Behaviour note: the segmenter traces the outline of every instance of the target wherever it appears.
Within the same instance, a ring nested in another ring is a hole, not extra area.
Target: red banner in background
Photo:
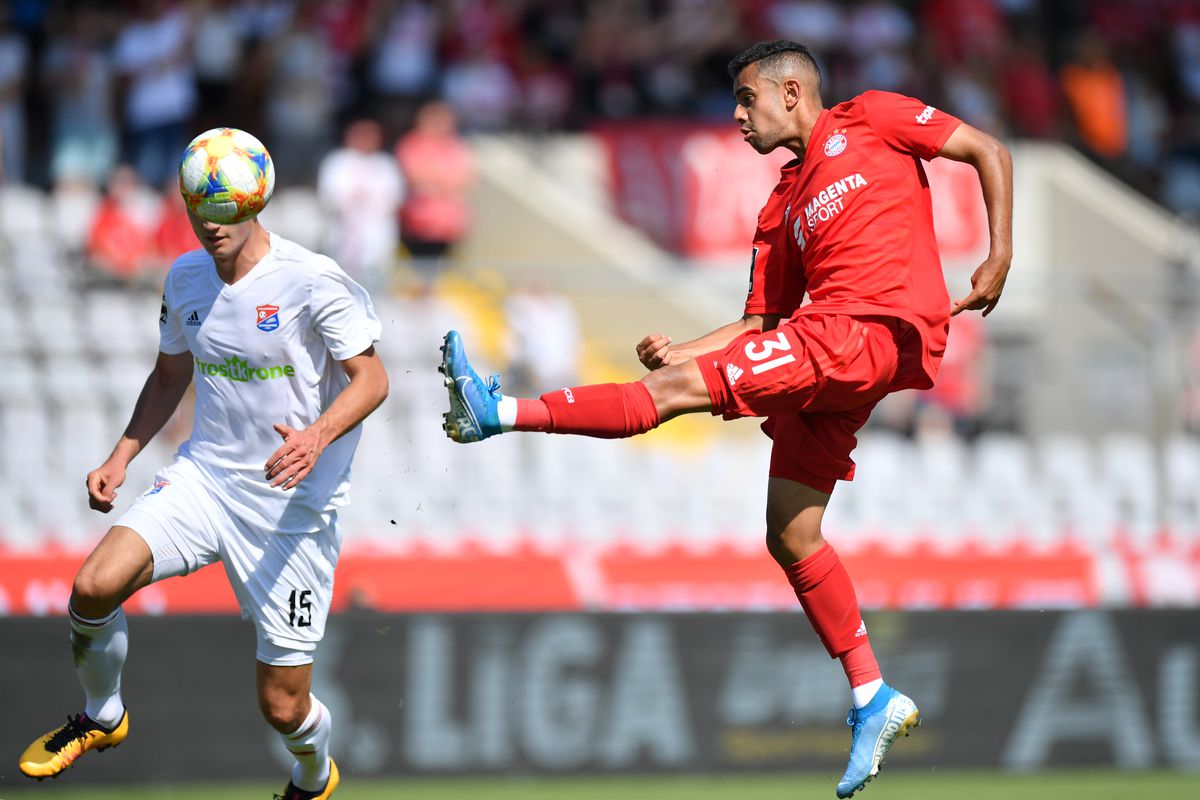
[[[699,547],[678,543],[649,549],[616,543],[593,551],[548,551],[531,546],[500,551],[466,542],[453,553],[420,546],[382,553],[359,549],[344,553],[337,568],[334,609],[365,608],[389,612],[644,610],[679,611],[793,609],[797,603],[783,574],[763,550],[728,543]],[[863,608],[969,608],[1090,607],[1099,602],[1094,555],[1072,548],[1035,552],[1017,547],[985,551],[968,543],[950,552],[917,545],[896,552],[879,547],[842,549],[842,556],[855,581]],[[0,615],[51,615],[65,612],[72,582],[85,554],[0,555]],[[237,613],[238,606],[221,567],[214,564],[186,577],[168,579],[139,591],[125,606],[131,614]]]
[[[689,258],[725,258],[748,253],[759,211],[779,177],[779,168],[793,157],[784,149],[763,158],[744,142],[732,122],[723,125],[649,121],[607,125],[594,130],[608,153],[613,205],[622,219],[646,233],[660,246]]]
[[[661,246],[684,257],[703,259],[737,259],[748,254],[759,212],[779,178],[779,169],[794,156],[783,147],[764,157],[743,141],[734,124],[706,124],[648,121],[606,125],[593,130],[608,154],[612,203],[623,220],[643,231]],[[941,158],[925,164],[933,190],[935,223],[943,257],[949,262],[984,258],[988,243],[986,214],[973,168]]]

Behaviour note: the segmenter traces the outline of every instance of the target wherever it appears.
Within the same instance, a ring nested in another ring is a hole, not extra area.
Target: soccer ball
[[[219,224],[235,224],[251,219],[263,209],[272,196],[275,180],[273,163],[267,150],[257,138],[247,132],[233,128],[214,128],[198,135],[185,149],[180,161],[179,186],[188,208],[202,219]]]

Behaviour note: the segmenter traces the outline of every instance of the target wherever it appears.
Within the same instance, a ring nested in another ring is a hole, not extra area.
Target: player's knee
[[[801,561],[818,551],[825,543],[819,526],[792,523],[784,525],[772,525],[769,520],[765,540],[768,551],[780,565],[786,567]]]
[[[266,722],[278,732],[286,734],[296,731],[304,721],[307,711],[302,705],[301,697],[282,691],[268,691],[260,692],[259,703],[261,712]]]
[[[72,609],[78,614],[86,618],[99,619],[111,613],[122,602],[121,591],[123,587],[112,575],[90,564],[85,564],[76,575],[72,588],[70,603]]]
[[[667,366],[649,373],[642,380],[656,406],[660,419],[664,421],[680,414],[711,409],[711,400],[701,372],[693,360],[681,364]]]

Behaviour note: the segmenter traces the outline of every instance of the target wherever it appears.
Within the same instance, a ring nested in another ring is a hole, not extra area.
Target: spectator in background
[[[194,53],[196,82],[199,100],[197,117],[192,126],[196,132],[223,126],[237,126],[243,123],[237,108],[231,108],[231,103],[242,94],[236,85],[243,66],[245,42],[245,33],[231,0],[201,0],[194,9],[195,30]],[[179,194],[174,188],[169,194]]]
[[[1200,103],[1200,8],[1179,7],[1179,18],[1175,20],[1171,34],[1171,48],[1174,59],[1173,65],[1185,100],[1193,104]]]
[[[128,146],[127,156],[146,182],[159,186],[174,174],[179,153],[188,140],[187,128],[196,106],[196,98],[190,25],[188,15],[179,5],[168,0],[142,0],[138,17],[119,34],[114,51],[116,69],[128,81],[125,96],[125,122]]]
[[[5,3],[0,8],[0,182],[19,183],[24,179],[26,123],[24,101],[26,73],[29,55],[27,41],[9,23],[9,9]]]
[[[119,146],[116,114],[113,105],[115,79],[112,60],[105,46],[107,21],[103,13],[93,8],[85,7],[63,16],[66,32],[50,41],[42,61],[42,80],[45,93],[52,103],[51,156],[50,166],[51,176],[56,185],[81,184],[92,189],[102,184],[115,165]]]
[[[521,126],[528,132],[543,132],[561,130],[565,124],[574,102],[574,88],[571,76],[567,70],[555,62],[538,45],[528,44],[523,49],[518,73],[520,85],[521,107]]]
[[[783,38],[807,42],[809,46],[821,52],[827,52],[842,44],[845,34],[845,11],[830,0],[776,0],[767,5],[763,12],[764,29]],[[870,46],[865,42],[861,42],[864,48]]]
[[[154,236],[158,213],[158,198],[142,181],[137,171],[128,165],[119,165],[109,177],[106,194],[93,219],[86,245],[87,262],[101,281],[141,287],[153,287],[161,284],[162,276],[156,250]]]
[[[1084,33],[1077,42],[1077,56],[1060,71],[1060,82],[1082,144],[1094,154],[1107,159],[1116,159],[1124,154],[1128,145],[1126,109],[1126,95],[1121,75],[1109,57],[1104,43],[1093,31]]]
[[[989,64],[996,64],[1008,45],[1006,28],[1001,3],[990,0],[923,0],[920,4],[920,17],[922,31],[931,37],[933,50],[941,68],[958,65],[969,59],[981,60]],[[898,10],[895,3],[872,0],[877,5],[886,5]]]
[[[445,70],[442,89],[443,96],[463,121],[464,128],[474,131],[493,131],[508,127],[514,119],[520,102],[519,86],[511,68],[495,51],[472,52],[463,59],[452,63]]]
[[[319,4],[308,1],[297,8],[291,27],[270,44],[270,85],[265,98],[270,149],[278,175],[286,175],[290,181],[311,186],[315,180],[316,166],[331,144],[334,107],[334,59],[323,32],[318,25]]]
[[[915,36],[915,29],[910,18],[894,3],[869,0],[855,7],[847,16],[845,32],[846,41],[853,43],[859,67],[854,72],[853,88],[847,94],[857,94],[861,86],[901,91],[912,86],[916,66],[908,50]]]
[[[943,76],[945,94],[949,105],[961,110],[961,118],[970,125],[993,134],[1000,134],[1005,126],[1001,121],[992,69],[981,61],[970,59],[959,67],[947,69]]]
[[[361,100],[360,71],[365,67],[365,53],[370,37],[370,30],[375,14],[372,8],[377,0],[322,0],[315,4],[317,11],[317,24],[328,49],[329,59],[329,78],[334,108],[339,120]]]
[[[1164,166],[1163,199],[1168,206],[1179,213],[1188,215],[1195,221],[1200,222],[1200,109],[1193,108],[1180,114],[1169,136]]]
[[[389,130],[396,131],[413,116],[418,98],[427,94],[434,88],[438,66],[438,15],[428,2],[410,0],[397,5],[384,20],[369,67],[369,81],[382,119]]]
[[[359,283],[373,291],[384,287],[398,248],[398,216],[404,193],[404,182],[395,159],[383,149],[384,135],[381,124],[373,120],[363,119],[352,122],[345,130],[342,147],[330,152],[320,163],[317,181],[318,194],[331,217],[326,251]]]
[[[458,134],[455,113],[447,103],[435,102],[422,107],[417,116],[414,128],[399,140],[395,152],[400,168],[407,183],[408,193],[400,214],[402,242],[414,258],[435,260],[444,258],[450,248],[464,237],[470,225],[469,197],[475,179],[473,158],[470,149]]]
[[[509,333],[507,343],[508,368],[505,373],[513,393],[541,391],[549,387],[566,387],[578,384],[581,341],[580,323],[574,307],[567,298],[537,281],[531,281],[505,298],[504,307]]]
[[[1061,124],[1062,104],[1057,82],[1046,62],[1045,43],[1033,34],[1028,32],[1021,35],[1008,55],[1000,72],[998,90],[1004,118],[1009,122],[1013,135],[1045,139],[1058,135]]]
[[[197,249],[197,242],[177,180],[173,178],[164,186],[157,215],[157,222],[153,235],[153,260],[157,262],[155,268],[164,275],[177,257],[189,251]]]

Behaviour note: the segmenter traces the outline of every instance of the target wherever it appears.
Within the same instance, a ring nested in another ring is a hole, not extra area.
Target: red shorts
[[[856,317],[834,314],[803,314],[781,323],[776,329],[765,333],[752,331],[736,338],[726,348],[697,358],[715,414],[728,419],[751,416],[767,417],[762,429],[774,440],[769,475],[797,481],[823,492],[831,492],[837,480],[851,480],[855,467],[850,455],[857,443],[855,434],[866,422],[873,407],[898,383],[897,374],[920,364],[920,337],[908,324],[891,317]]]

